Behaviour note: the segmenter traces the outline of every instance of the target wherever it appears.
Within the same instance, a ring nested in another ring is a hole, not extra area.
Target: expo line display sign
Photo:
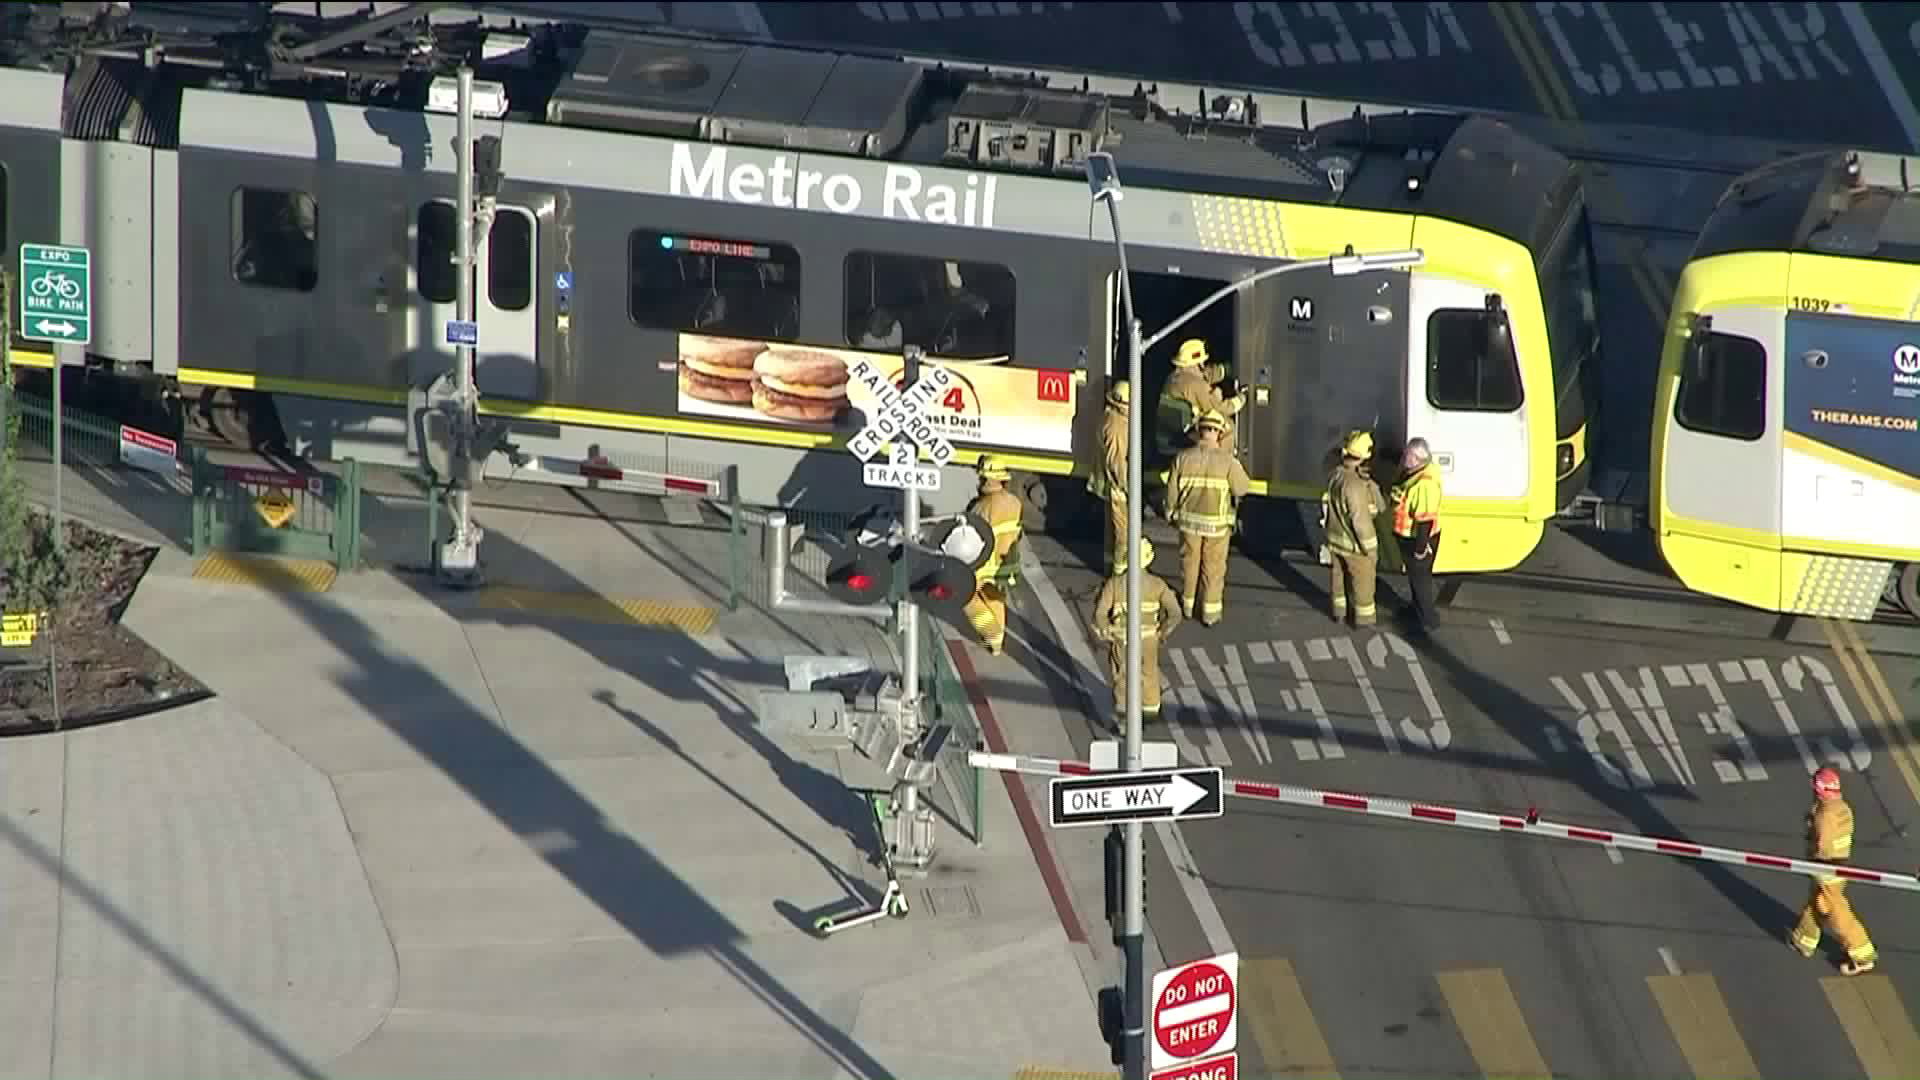
[[[898,387],[905,361],[897,354],[681,333],[676,362],[679,413],[828,432],[846,426],[849,413],[857,408],[871,420],[880,403],[873,390],[851,374],[862,361],[885,372]],[[949,441],[1071,452],[1077,379],[1073,370],[1018,367],[1000,359],[973,361],[927,359],[922,366],[943,368],[953,376],[950,386],[923,411],[935,433]]]

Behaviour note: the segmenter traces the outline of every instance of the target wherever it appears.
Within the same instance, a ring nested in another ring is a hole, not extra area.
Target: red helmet
[[[1835,769],[1829,767],[1819,769],[1814,775],[1812,781],[1813,789],[1820,798],[1834,798],[1840,795],[1841,785],[1840,776]]]

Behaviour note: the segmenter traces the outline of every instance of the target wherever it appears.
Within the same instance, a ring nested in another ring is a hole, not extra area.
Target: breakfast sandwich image
[[[684,397],[711,403],[751,406],[754,400],[755,360],[768,348],[764,342],[681,334],[679,345],[679,390]]]
[[[753,360],[752,404],[756,411],[774,418],[803,423],[830,423],[850,407],[848,366],[842,358],[830,352],[803,348],[776,345],[768,348]]]

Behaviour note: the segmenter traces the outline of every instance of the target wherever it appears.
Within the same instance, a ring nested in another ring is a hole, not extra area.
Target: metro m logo
[[[1314,306],[1312,299],[1308,297],[1293,297],[1290,302],[1290,318],[1295,321],[1305,322],[1313,320]]]
[[[1041,401],[1067,403],[1071,401],[1071,380],[1067,372],[1054,370],[1039,370],[1037,374],[1037,398]]]

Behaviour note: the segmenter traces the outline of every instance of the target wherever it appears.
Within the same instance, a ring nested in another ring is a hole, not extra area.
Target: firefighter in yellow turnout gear
[[[1142,565],[1141,596],[1141,710],[1143,721],[1156,720],[1160,711],[1159,644],[1183,621],[1178,602],[1170,586],[1148,571],[1155,554],[1152,543],[1142,536],[1140,543]],[[1126,714],[1127,594],[1127,553],[1123,547],[1116,556],[1114,568],[1096,595],[1089,619],[1091,636],[1107,645],[1110,683],[1113,688],[1116,728],[1120,728]]]
[[[1845,893],[1845,880],[1835,875],[1815,878],[1811,894],[1789,939],[1794,948],[1809,959],[1815,954],[1821,938],[1822,921],[1848,955],[1840,970],[1846,975],[1856,975],[1875,969],[1878,955],[1865,927],[1854,914]],[[1812,783],[1817,797],[1807,817],[1808,858],[1824,863],[1845,864],[1851,860],[1854,828],[1853,812],[1842,796],[1838,771],[1823,767],[1815,775]]]
[[[1107,392],[1105,413],[1099,435],[1100,457],[1089,470],[1088,490],[1107,505],[1103,549],[1106,565],[1111,568],[1117,551],[1124,548],[1127,532],[1128,500],[1128,410],[1130,402],[1130,383],[1116,381]]]
[[[1323,498],[1322,522],[1331,559],[1329,592],[1333,619],[1344,622],[1349,608],[1349,587],[1355,627],[1374,626],[1377,618],[1376,591],[1378,560],[1378,539],[1375,521],[1381,509],[1381,497],[1366,467],[1373,454],[1374,442],[1369,432],[1356,430],[1344,441],[1342,461],[1331,476]]]
[[[1246,404],[1246,394],[1225,397],[1216,385],[1228,376],[1226,364],[1211,362],[1205,342],[1196,338],[1182,342],[1173,360],[1173,370],[1163,388],[1159,401],[1156,428],[1157,448],[1162,457],[1171,457],[1185,447],[1187,434],[1204,414],[1210,411],[1219,413],[1224,419],[1234,417]]]
[[[1005,489],[1011,475],[1005,465],[992,455],[983,455],[978,466],[979,494],[967,510],[985,519],[993,530],[993,552],[976,571],[976,588],[964,611],[969,623],[991,654],[999,655],[1003,652],[1006,629],[1006,593],[1017,580],[1017,559],[1011,557],[1015,544],[1020,540],[1024,508],[1019,498]]]
[[[1235,501],[1250,492],[1250,477],[1231,450],[1223,444],[1229,422],[1219,412],[1208,410],[1196,422],[1197,444],[1177,455],[1168,475],[1166,503],[1167,519],[1180,531],[1183,611],[1209,627],[1223,618],[1226,565],[1235,522]]]

